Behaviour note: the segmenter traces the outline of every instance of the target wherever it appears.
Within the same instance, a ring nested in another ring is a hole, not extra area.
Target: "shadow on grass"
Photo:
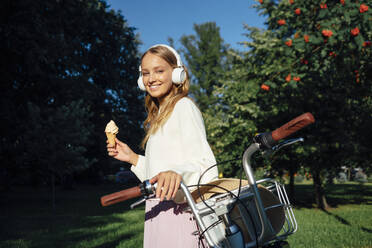
[[[132,238],[135,235],[123,235],[119,237],[116,240],[108,242],[106,242],[103,244],[95,246],[94,248],[112,248],[116,247],[124,240]]]
[[[0,199],[0,241],[0,248],[3,242],[14,242],[17,240],[24,240],[31,244],[29,247],[116,247],[121,241],[141,237],[144,217],[144,206],[140,207],[134,210],[130,211],[130,204],[137,199],[107,207],[100,206],[100,197],[123,189],[117,185],[104,185],[102,186],[82,186],[75,190],[70,191],[62,190],[58,190],[56,196],[56,207],[53,211],[50,197],[50,190],[46,188],[32,189],[24,187],[13,188],[11,192],[3,193]],[[90,245],[84,245],[86,243]]]
[[[342,224],[350,226],[351,225],[350,222],[336,214],[328,212],[327,210],[323,209],[321,210],[328,215],[332,216],[338,221]]]
[[[333,217],[342,224],[349,226],[351,226],[351,223],[345,219],[338,215],[330,212],[326,210],[323,209],[322,211],[328,215]],[[360,230],[364,232],[371,233],[372,233],[372,230],[364,227],[360,227]]]
[[[366,184],[346,183],[344,184],[337,184],[327,185],[325,190],[326,194],[326,198],[328,203],[330,207],[335,208],[341,205],[355,204],[357,205],[361,204],[372,205],[372,184]],[[294,206],[300,208],[315,208],[315,198],[312,184],[299,184],[295,186],[295,197],[293,201],[292,201]]]
[[[81,226],[70,226],[68,230],[70,230],[67,234],[66,231],[60,230],[54,233],[49,234],[47,233],[40,235],[34,236],[32,240],[32,247],[81,247],[102,248],[117,247],[119,243],[132,238],[136,235],[132,233],[118,233],[118,230],[122,229],[126,224],[122,224],[120,225],[114,226],[103,231],[92,227],[91,230],[84,231]],[[117,233],[114,235],[109,235],[113,233]],[[89,244],[89,246],[85,244]]]
[[[372,230],[364,227],[361,227],[361,230],[365,232],[371,233],[372,235]]]

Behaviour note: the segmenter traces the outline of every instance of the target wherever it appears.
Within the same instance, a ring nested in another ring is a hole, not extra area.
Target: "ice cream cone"
[[[116,134],[110,132],[106,132],[106,134],[109,144],[115,146],[116,142],[115,143]]]
[[[119,130],[114,121],[112,119],[106,126],[105,131],[109,144],[115,146],[115,142],[116,134],[117,136]]]

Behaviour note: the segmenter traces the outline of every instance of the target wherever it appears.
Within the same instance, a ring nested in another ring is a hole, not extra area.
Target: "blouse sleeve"
[[[174,166],[172,170],[181,175],[185,184],[188,185],[197,183],[202,173],[211,166],[216,164],[216,161],[212,151],[207,141],[204,123],[201,113],[194,103],[189,98],[182,98],[176,105],[173,111],[176,116],[180,132],[182,153],[185,155],[186,160],[181,164]],[[200,182],[204,183],[209,182],[218,178],[218,173],[217,166],[207,171]]]
[[[146,176],[145,170],[146,166],[145,165],[146,161],[145,156],[141,155],[140,154],[138,160],[137,165],[133,165],[131,166],[131,170],[138,178],[142,183],[145,179],[146,181]]]

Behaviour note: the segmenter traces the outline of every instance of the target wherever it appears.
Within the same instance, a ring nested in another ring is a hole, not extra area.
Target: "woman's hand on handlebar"
[[[124,162],[127,162],[133,165],[136,165],[138,161],[138,154],[137,154],[131,150],[131,148],[126,144],[115,138],[116,143],[114,146],[109,144],[108,141],[106,141],[107,145],[107,149],[108,155],[114,158]]]
[[[156,195],[157,198],[160,198],[160,201],[163,201],[166,196],[167,201],[168,200],[175,198],[177,192],[179,188],[180,184],[182,180],[182,176],[172,171],[164,171],[166,172],[161,172],[150,180],[150,183],[153,184],[157,182]]]

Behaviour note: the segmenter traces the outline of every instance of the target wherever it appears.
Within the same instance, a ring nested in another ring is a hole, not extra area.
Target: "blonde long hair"
[[[147,114],[147,117],[144,123],[145,136],[141,143],[141,147],[144,149],[146,143],[151,135],[161,128],[164,124],[169,118],[172,112],[177,101],[184,97],[188,95],[189,89],[190,88],[189,75],[186,67],[183,66],[186,73],[186,79],[182,84],[178,85],[172,84],[172,87],[166,100],[162,105],[161,108],[157,99],[152,97],[148,94],[146,95],[145,100],[145,106]],[[177,66],[177,59],[175,55],[167,48],[163,46],[157,46],[151,48],[142,55],[141,62],[146,54],[150,53],[158,56],[166,61],[171,67],[176,68]]]

